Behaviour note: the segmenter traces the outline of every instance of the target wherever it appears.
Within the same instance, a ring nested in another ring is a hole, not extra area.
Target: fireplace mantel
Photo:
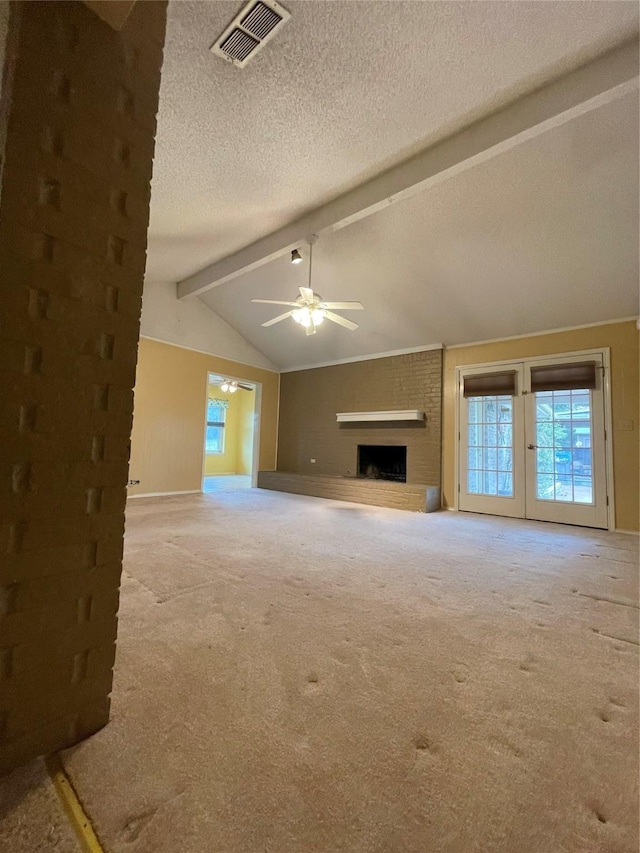
[[[342,423],[373,422],[372,421],[382,422],[401,421],[420,421],[424,420],[425,415],[424,411],[418,410],[388,410],[386,411],[354,412],[344,412],[336,414],[337,422]]]

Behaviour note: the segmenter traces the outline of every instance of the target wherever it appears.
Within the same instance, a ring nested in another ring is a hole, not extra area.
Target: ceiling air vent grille
[[[238,66],[243,67],[256,54],[291,16],[276,0],[252,0],[241,11],[210,48],[213,53]]]
[[[258,2],[245,17],[241,20],[241,24],[244,29],[261,40],[264,40],[269,33],[283,20],[282,16],[262,2]]]
[[[260,42],[239,28],[235,28],[228,37],[224,40],[220,46],[221,50],[232,60],[242,62],[247,59],[253,50],[259,46]]]

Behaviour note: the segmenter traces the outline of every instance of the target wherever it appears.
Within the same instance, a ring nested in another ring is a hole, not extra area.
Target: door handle
[[[527,449],[532,450],[537,448],[537,445],[532,444],[528,444],[527,447]]]

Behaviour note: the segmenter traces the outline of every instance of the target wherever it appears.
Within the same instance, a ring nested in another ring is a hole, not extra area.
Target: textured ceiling
[[[242,6],[239,2],[170,2],[153,181],[147,279],[177,280],[263,236],[526,91],[596,55],[638,30],[638,7],[636,2],[527,2],[325,2],[284,0],[293,18],[245,69],[239,70],[211,54],[207,49]],[[489,184],[457,221],[451,210],[448,222],[454,233],[474,210],[480,221],[506,200]],[[450,191],[465,196],[483,181],[479,172],[438,192],[433,201],[416,201],[440,212]],[[347,229],[335,243],[366,245],[366,234],[386,220],[377,219],[359,228]],[[422,269],[404,265],[411,291],[420,285]],[[373,262],[361,272],[373,281],[380,275]],[[503,182],[501,159],[491,169],[494,181]],[[381,348],[392,335],[382,327],[377,333]],[[393,226],[401,239],[412,223]],[[403,221],[403,205],[388,221]],[[487,237],[501,241],[500,224]],[[339,272],[342,282],[352,275],[349,267]],[[455,233],[448,236],[447,246],[455,245]],[[512,186],[505,191],[515,205]]]
[[[294,266],[284,257],[207,292],[202,299],[281,368],[292,367],[435,343],[453,344],[514,335],[635,315],[638,311],[638,103],[635,94],[596,110],[423,193],[319,240],[314,249],[314,287],[327,300],[361,300],[366,310],[344,314],[362,325],[354,333],[325,322],[316,336],[308,338],[291,319],[264,330],[259,324],[280,312],[277,306],[251,305],[251,298],[291,299],[306,281],[307,264]]]

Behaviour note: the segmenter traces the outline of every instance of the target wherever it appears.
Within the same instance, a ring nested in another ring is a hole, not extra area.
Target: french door
[[[603,528],[608,527],[604,392],[604,363],[603,352],[528,360],[491,366],[458,369],[459,407],[459,509],[470,511]]]

